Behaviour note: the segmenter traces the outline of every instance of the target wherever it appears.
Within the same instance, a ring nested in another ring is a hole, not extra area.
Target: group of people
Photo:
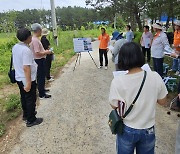
[[[141,67],[145,64],[145,59],[147,54],[147,62],[149,63],[152,56],[154,71],[150,71],[146,72],[147,74],[144,85],[138,99],[135,103],[132,110],[127,117],[123,119],[124,125],[123,134],[117,134],[116,144],[117,154],[133,154],[135,149],[137,154],[155,154],[155,113],[156,103],[163,105],[167,104],[166,97],[168,92],[164,82],[162,81],[163,75],[163,65],[165,53],[172,51],[167,36],[163,31],[163,27],[160,23],[156,23],[152,25],[152,26],[155,33],[155,37],[149,30],[149,26],[144,26],[144,32],[142,35],[140,42],[141,46],[133,42],[132,42],[134,37],[133,33],[130,29],[130,25],[127,25],[127,31],[126,38],[124,38],[122,34],[116,31],[111,35],[113,36],[112,40],[115,40],[114,47],[112,50],[112,58],[115,65],[116,71],[123,71],[128,70],[128,73],[114,77],[114,78],[111,84],[109,99],[112,108],[118,110],[120,116],[124,115],[131,105],[139,90],[143,79],[145,75],[144,71]],[[174,57],[174,63],[178,69],[179,62],[180,52],[180,21],[176,21],[175,24],[174,40],[173,47],[175,52],[169,53],[171,57]],[[103,45],[103,54],[107,56],[108,48],[110,39],[104,28],[102,28],[102,33],[99,38],[100,42],[99,52],[100,58],[100,69],[102,66],[102,43]],[[176,149],[176,154],[180,154],[180,134],[177,134]],[[180,123],[178,131],[180,133]],[[107,70],[107,61],[105,67]],[[178,99],[180,101],[180,93]],[[177,103],[177,106],[180,106],[180,104]]]
[[[51,90],[45,88],[45,83],[47,78],[48,81],[52,81],[54,80],[52,76],[50,74],[51,64],[53,59],[53,55],[54,53],[46,36],[50,33],[49,32],[45,27],[43,30],[41,25],[37,23],[36,23],[31,26],[33,32],[32,36],[31,31],[26,28],[19,29],[17,32],[17,38],[18,38],[20,42],[15,45],[12,50],[13,64],[15,71],[15,78],[17,82],[20,91],[22,108],[23,110],[23,120],[26,121],[26,126],[29,127],[42,123],[43,119],[41,118],[36,118],[36,113],[37,115],[36,108],[36,88],[38,85],[39,97],[41,99],[51,98],[51,95],[47,93]]]

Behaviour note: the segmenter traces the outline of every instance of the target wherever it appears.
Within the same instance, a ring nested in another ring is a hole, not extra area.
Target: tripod
[[[78,51],[77,56],[75,64],[73,71],[75,71],[78,61],[79,61],[79,66],[80,64],[81,56],[81,52],[79,52]],[[98,68],[98,67],[94,59],[88,50],[88,53],[90,56],[96,67]]]

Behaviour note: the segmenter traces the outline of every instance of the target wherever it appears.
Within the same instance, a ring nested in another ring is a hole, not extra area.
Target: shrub
[[[140,44],[141,36],[142,36],[142,32],[134,32],[134,42],[135,42],[139,44]]]
[[[7,112],[11,112],[15,110],[20,108],[21,107],[20,104],[20,99],[18,95],[13,94],[11,95],[10,95],[5,104],[5,109]]]

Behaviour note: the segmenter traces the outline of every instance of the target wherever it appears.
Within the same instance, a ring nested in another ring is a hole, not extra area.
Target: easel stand
[[[81,52],[79,52],[78,51],[77,56],[75,64],[73,71],[75,71],[78,61],[79,61],[79,66],[80,64],[81,56]],[[88,53],[90,56],[96,67],[98,68],[98,67],[94,59],[88,50]]]

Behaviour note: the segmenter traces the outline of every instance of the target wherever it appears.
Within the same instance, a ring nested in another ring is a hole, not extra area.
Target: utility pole
[[[117,24],[117,13],[115,13],[114,20],[114,28],[116,31],[117,26],[116,28]]]
[[[53,33],[53,38],[55,42],[55,43],[58,47],[58,38],[57,25],[56,18],[55,5],[54,0],[50,0],[51,6],[51,13],[52,19]]]

